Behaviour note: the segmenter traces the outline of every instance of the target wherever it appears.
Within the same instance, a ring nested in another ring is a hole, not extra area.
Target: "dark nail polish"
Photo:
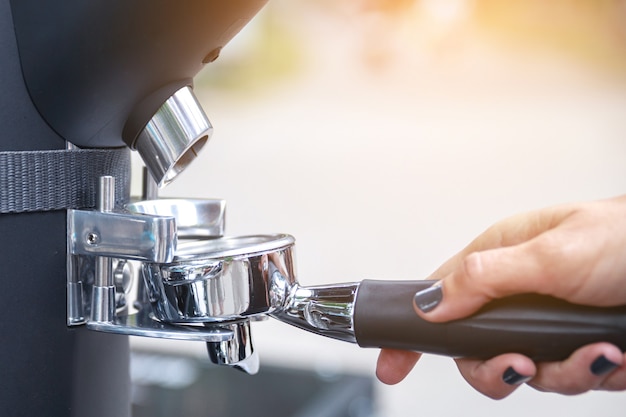
[[[524,383],[529,381],[532,377],[523,375],[520,374],[511,367],[508,367],[504,373],[503,372],[502,380],[509,385],[520,385]]]
[[[415,304],[421,311],[426,312],[432,311],[441,301],[443,296],[441,285],[435,284],[435,285],[420,291],[415,294],[414,299]]]
[[[599,376],[606,374],[618,367],[619,365],[609,360],[603,355],[601,355],[591,364],[590,369],[592,374]]]

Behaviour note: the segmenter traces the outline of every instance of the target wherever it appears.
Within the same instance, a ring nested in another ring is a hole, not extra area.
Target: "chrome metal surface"
[[[127,205],[126,209],[131,213],[155,215],[156,216],[170,216],[176,219],[177,234],[178,238],[212,238],[224,236],[225,224],[225,216],[226,204],[224,200],[214,199],[158,199],[152,200],[140,201]]]
[[[254,349],[251,337],[250,326],[250,321],[245,321],[223,326],[233,331],[234,335],[231,339],[220,342],[207,342],[207,349],[209,357],[214,364],[231,366],[248,374],[254,374],[258,373],[259,367],[259,361],[258,356]]]
[[[156,320],[151,316],[149,309],[144,309],[132,315],[115,315],[113,322],[88,321],[87,328],[98,331],[135,336],[169,339],[208,342],[221,342],[229,340],[233,338],[234,334],[231,329],[215,326],[211,327],[193,326],[186,326],[163,323]]]
[[[132,206],[133,212],[113,212],[114,180],[106,177],[100,180],[96,207],[101,211],[68,210],[68,282],[67,286],[68,302],[68,326],[85,324],[89,329],[118,334],[185,340],[193,340],[220,344],[235,338],[235,331],[229,327],[180,325],[160,322],[154,316],[143,286],[143,280],[140,273],[142,262],[172,262],[177,245],[177,222],[181,223],[185,236],[195,235],[216,238],[223,230],[225,204],[219,200],[175,200],[142,202]],[[250,337],[240,330],[241,335],[237,344],[240,348]],[[189,232],[201,228],[201,232]]]
[[[115,314],[115,288],[113,285],[113,258],[100,256],[95,259],[95,278],[92,290],[91,321],[109,322],[113,321]],[[115,181],[113,177],[109,176],[104,176],[99,178],[99,184],[96,202],[97,210],[104,213],[109,213],[114,209],[115,203]],[[88,244],[98,244],[97,239],[93,237],[95,232],[88,233]]]
[[[312,332],[340,340],[356,343],[353,324],[353,307],[359,283],[347,283],[327,286],[304,287],[294,286],[291,290],[285,307],[272,313],[271,316],[281,321]]]
[[[70,326],[84,324],[85,320],[83,290],[83,286],[82,282],[68,282],[67,285],[67,325]]]
[[[283,249],[293,247],[295,240],[292,236],[285,234],[271,234],[267,235],[252,235],[229,237],[211,240],[194,240],[182,242],[177,249],[175,255],[173,262],[181,263],[189,260],[198,261],[205,259],[234,258],[243,259],[265,254],[270,255]]]
[[[114,210],[115,206],[115,181],[114,177],[110,176],[101,176],[99,180],[98,192],[96,202],[96,210],[103,212],[110,212]]]
[[[172,262],[177,245],[177,222],[181,224],[184,236],[198,235],[215,238],[223,233],[225,203],[220,200],[174,200],[142,202],[130,207],[134,212],[112,212],[111,189],[115,183],[108,178],[103,178],[99,185],[97,205],[101,211],[68,210],[68,325],[87,324],[88,328],[100,331],[130,335],[210,342],[224,342],[234,337],[233,330],[216,327],[174,325],[160,322],[152,315],[148,297],[144,295],[143,280],[140,273],[142,261],[157,262]]]
[[[143,281],[140,274],[141,265],[141,261],[135,261],[118,259],[114,271],[114,279],[116,290],[116,314],[121,315],[132,315],[143,309],[149,303],[145,294],[145,290],[143,286]]]
[[[126,259],[132,259],[153,262],[170,262],[173,258],[177,240],[175,219],[173,217],[157,216],[112,212],[108,213],[94,211],[74,210],[68,210],[68,249],[70,254],[77,255],[104,256]]]
[[[148,169],[144,166],[142,170],[142,200],[156,200],[158,197],[158,185],[154,179],[148,171]]]
[[[212,133],[213,128],[193,93],[191,87],[184,87],[171,96],[156,113],[138,136],[134,146],[140,154],[146,166],[159,187],[166,185],[185,169],[209,139]]]
[[[298,285],[295,273],[294,237],[287,235],[257,235],[180,243],[172,263],[164,264],[153,264],[143,263],[143,271],[156,317],[165,322],[182,323],[225,323],[267,314],[279,320],[309,331],[345,341],[355,342],[352,315],[358,283],[339,284],[326,286],[304,287]]]
[[[111,333],[173,339],[205,341],[211,361],[253,374],[258,371],[259,361],[251,340],[250,323],[269,316],[308,331],[344,341],[355,342],[352,315],[358,283],[311,287],[301,287],[296,280],[294,237],[285,234],[220,237],[224,226],[224,202],[220,200],[165,200],[144,201],[128,205],[126,213],[73,210],[68,213],[68,249],[72,255],[68,263],[68,298],[68,326],[86,322],[88,328]]]
[[[244,319],[253,315],[268,313],[283,307],[288,290],[296,280],[292,254],[294,239],[288,235],[265,235],[215,239],[181,243],[171,263],[143,263],[143,273],[155,316],[160,320],[168,322],[220,322]],[[280,270],[281,274],[272,274],[276,270]]]
[[[93,285],[91,298],[92,297],[90,322],[112,323],[115,318],[115,288],[112,286],[101,286]]]
[[[104,176],[99,178],[99,183],[96,208],[101,212],[109,212],[113,211],[115,203],[115,182],[113,177],[109,176]],[[96,267],[95,286],[107,287],[111,288],[113,279],[112,274],[113,271],[111,258],[105,257],[99,257],[96,261]],[[88,236],[88,244],[98,244],[96,234],[92,232]],[[94,299],[96,298],[94,294]],[[93,315],[94,310],[92,310]]]

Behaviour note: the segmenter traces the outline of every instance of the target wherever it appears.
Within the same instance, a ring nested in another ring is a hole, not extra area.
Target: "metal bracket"
[[[159,263],[169,263],[173,258],[177,242],[175,217],[168,217],[138,214],[76,210],[68,210],[68,250],[71,255],[99,256]]]
[[[173,260],[177,244],[177,222],[175,216],[168,216],[124,211],[112,211],[111,198],[114,193],[114,180],[110,177],[102,177],[100,183],[98,210],[68,210],[67,311],[67,326],[85,325],[92,330],[129,335],[218,343],[233,340],[234,330],[219,325],[208,327],[163,323],[152,317],[150,303],[145,294],[141,272],[141,263],[167,263]],[[204,204],[216,218],[213,231],[223,233],[224,207],[222,200],[205,200]]]
[[[151,300],[142,274],[147,265],[170,263],[175,260],[178,239],[212,239],[224,236],[225,203],[221,200],[151,200],[130,204],[125,211],[114,211],[114,178],[101,176],[98,191],[97,210],[68,210],[67,265],[67,326],[85,325],[90,330],[127,335],[206,342],[210,360],[217,364],[227,365],[251,374],[258,372],[259,366],[258,356],[253,348],[250,331],[250,320],[261,319],[266,316],[254,317],[250,319],[208,323],[203,326],[193,323],[165,323],[154,318]]]

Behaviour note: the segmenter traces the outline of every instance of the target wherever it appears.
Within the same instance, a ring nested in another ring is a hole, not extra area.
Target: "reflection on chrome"
[[[285,308],[271,314],[276,319],[293,325],[302,329],[333,338],[355,343],[355,339],[352,314],[354,301],[358,287],[358,283],[348,283],[329,286],[301,287],[295,285],[290,292]]]
[[[144,128],[136,140],[134,145],[141,156],[148,170],[159,187],[168,184],[194,160],[200,150],[206,143],[212,134],[213,128],[190,87],[186,86],[177,91],[163,104]]]
[[[220,200],[172,200],[143,201],[129,205],[121,212],[71,210],[68,215],[70,230],[68,234],[68,325],[86,324],[91,330],[139,336],[205,341],[210,358],[215,364],[227,365],[251,374],[258,372],[259,362],[250,335],[250,322],[270,316],[299,328],[340,340],[356,343],[353,326],[353,306],[359,283],[326,286],[302,287],[298,285],[295,268],[295,238],[284,234],[223,237],[224,203]],[[94,281],[94,272],[103,261],[110,262],[111,268],[104,268]]]
[[[169,263],[143,263],[143,277],[149,290],[155,317],[162,321],[176,323],[216,323],[238,321],[257,315],[270,313],[283,307],[287,293],[295,281],[295,276],[292,258],[293,238],[287,235],[268,235],[202,240],[181,244],[173,261]]]
[[[234,335],[231,339],[219,342],[207,342],[207,349],[209,357],[214,364],[231,366],[248,374],[254,374],[258,373],[259,367],[259,361],[258,356],[254,350],[252,342],[249,321],[244,321],[238,323],[225,325],[224,328],[233,331]]]

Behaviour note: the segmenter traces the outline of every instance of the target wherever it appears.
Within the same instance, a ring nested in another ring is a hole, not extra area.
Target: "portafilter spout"
[[[226,365],[251,375],[258,373],[260,366],[258,355],[254,348],[251,336],[250,323],[249,319],[237,323],[221,325],[222,328],[226,328],[233,331],[233,337],[227,340],[206,343],[208,355],[212,363],[219,365]]]
[[[144,274],[153,304],[154,315],[161,321],[180,323],[201,323],[215,326],[239,322],[267,314],[279,320],[314,333],[358,344],[362,347],[376,347],[418,351],[456,357],[489,358],[503,353],[518,352],[538,361],[564,359],[581,346],[600,341],[610,342],[626,351],[626,306],[597,308],[575,305],[551,297],[534,294],[510,297],[492,302],[470,318],[435,325],[422,319],[413,310],[413,296],[417,291],[433,285],[434,281],[383,281],[365,280],[361,282],[310,287],[300,286],[296,280],[294,262],[294,238],[288,235],[239,236],[181,244],[172,262],[166,264],[144,263]]]

